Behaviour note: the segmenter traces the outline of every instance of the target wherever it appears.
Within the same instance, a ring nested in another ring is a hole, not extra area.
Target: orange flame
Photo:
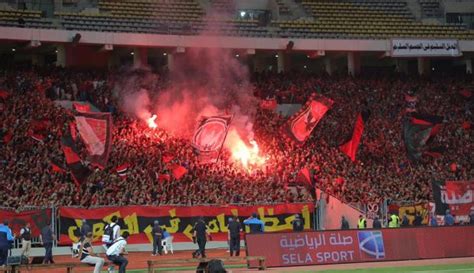
[[[226,143],[229,144],[225,146],[227,146],[231,152],[233,161],[242,165],[245,169],[249,169],[251,167],[259,167],[265,164],[266,158],[262,157],[259,153],[259,146],[255,140],[251,140],[250,143],[251,146],[247,146],[245,142],[241,139],[236,130],[230,129]]]
[[[155,115],[154,115],[146,120],[148,127],[152,129],[156,129],[158,126],[156,122],[155,121],[157,117],[156,113]]]

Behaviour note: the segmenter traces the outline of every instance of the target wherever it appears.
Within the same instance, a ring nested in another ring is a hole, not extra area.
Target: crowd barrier
[[[152,242],[151,232],[154,221],[158,220],[161,227],[166,229],[174,238],[174,242],[192,242],[192,227],[199,217],[203,217],[209,228],[214,241],[227,241],[227,225],[230,217],[237,215],[241,222],[256,212],[265,224],[265,231],[272,232],[290,231],[296,213],[301,216],[307,230],[313,228],[314,210],[314,205],[310,203],[296,203],[293,204],[207,206],[132,206],[89,208],[62,207],[50,209],[38,209],[21,212],[0,209],[0,221],[8,219],[14,233],[19,234],[21,228],[28,221],[32,226],[33,237],[37,237],[44,226],[50,223],[58,236],[58,245],[70,246],[74,242],[79,240],[82,222],[85,218],[92,229],[95,243],[100,244],[105,227],[111,220],[112,216],[117,216],[122,231],[128,231],[131,235],[128,241],[131,244],[147,244]]]
[[[474,256],[474,226],[454,226],[450,227],[432,227],[404,228],[373,230],[351,230],[313,231],[293,233],[274,233],[246,234],[247,255],[254,256],[265,256],[267,267],[280,267],[306,265],[385,261],[444,258],[463,257]]]

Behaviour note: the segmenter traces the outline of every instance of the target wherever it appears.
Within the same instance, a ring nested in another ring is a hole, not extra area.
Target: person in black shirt
[[[377,229],[381,229],[382,227],[381,223],[378,217],[376,215],[375,217],[372,224],[372,228]]]
[[[401,225],[402,227],[406,227],[409,226],[409,220],[407,216],[408,215],[403,215]]]
[[[81,242],[85,239],[86,235],[90,232],[92,232],[91,226],[88,224],[86,219],[83,219],[82,221],[82,225],[80,231],[81,236],[80,239]]]
[[[30,256],[31,246],[31,236],[32,238],[31,232],[30,223],[26,223],[26,224],[20,231],[20,237],[22,240],[22,245],[21,256],[26,256],[27,258]]]
[[[94,254],[92,246],[92,232],[88,232],[85,236],[83,241],[82,242],[80,250],[80,259],[81,263],[86,263],[88,264],[95,265],[94,272],[95,273],[100,273],[105,261],[103,260],[105,259],[95,256],[94,255]]]
[[[295,220],[292,221],[293,231],[299,232],[304,230],[304,225],[303,221],[298,214],[295,215]]]
[[[153,251],[152,256],[156,256],[157,254],[162,255],[162,251],[163,247],[162,245],[163,231],[159,224],[159,222],[160,221],[156,220],[154,221],[154,225],[152,229],[153,243]]]
[[[415,219],[414,217],[413,224],[415,226],[421,226],[422,224],[422,222],[423,220],[421,215],[420,212],[416,212]]]
[[[207,227],[202,217],[200,217],[198,221],[195,224],[193,230],[193,239],[196,244],[197,241],[198,246],[198,250],[192,253],[194,258],[200,256],[204,259],[206,257],[205,252],[205,247],[207,242],[207,238],[209,235],[208,230],[207,232]]]
[[[48,224],[41,229],[40,239],[40,243],[44,246],[45,250],[45,254],[43,262],[43,264],[49,264],[54,263],[53,258],[52,250],[55,237],[51,228],[51,224]]]
[[[349,223],[345,217],[343,216],[342,215],[341,222],[341,229],[344,230],[350,229]]]
[[[228,236],[230,252],[230,256],[233,256],[235,251],[235,256],[239,256],[240,254],[240,233],[242,230],[242,226],[238,218],[234,216],[230,222],[229,220],[228,229]]]

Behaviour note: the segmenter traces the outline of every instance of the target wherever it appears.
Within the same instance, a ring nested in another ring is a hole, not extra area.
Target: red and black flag
[[[227,136],[228,129],[232,119],[232,116],[213,116],[209,117],[203,117],[200,122],[198,127],[194,134],[192,141],[192,144],[199,156],[200,162],[204,164],[209,163],[213,163],[217,162],[220,152]]]
[[[422,114],[415,113],[405,119],[403,126],[403,132],[404,140],[408,156],[410,160],[414,161],[418,160],[422,157],[423,153],[427,152],[426,144],[430,142],[433,138],[440,130],[443,117],[439,116]]]
[[[86,181],[91,172],[87,167],[83,165],[74,143],[70,135],[61,137],[61,146],[64,153],[66,159],[66,163],[71,173],[73,179],[77,186],[80,187],[80,185]]]
[[[293,140],[299,143],[304,143],[308,138],[316,126],[323,117],[328,110],[332,107],[333,101],[320,95],[313,95],[310,99],[301,110],[292,117],[285,126],[284,130],[289,137]]]
[[[81,139],[84,143],[88,154],[88,159],[91,163],[91,165],[104,169],[108,161],[109,156],[112,144],[112,118],[110,113],[98,112],[78,112],[75,116],[76,125]]]
[[[50,163],[51,163],[51,170],[56,173],[62,173],[60,174],[66,173],[66,171],[64,167],[63,165],[62,167],[62,163],[61,165],[57,160],[53,159],[52,159]]]
[[[368,112],[364,112],[358,114],[354,128],[353,134],[351,139],[347,142],[339,147],[340,150],[344,153],[353,161],[355,161],[357,152],[361,139],[364,130],[365,124],[368,118]]]
[[[471,208],[474,207],[474,200],[472,196],[472,192],[474,189],[474,181],[432,181],[432,189],[433,197],[435,204],[435,213],[438,215],[444,215],[447,209],[450,209],[452,214],[458,217],[462,217],[467,218],[471,212]]]
[[[124,163],[122,164],[116,168],[116,171],[119,176],[123,179],[125,179],[128,175],[128,171],[130,167],[130,164],[128,163]]]
[[[316,201],[316,181],[314,171],[313,169],[308,169],[307,167],[303,167],[298,173],[296,177],[296,182],[302,184],[307,190]]]
[[[50,124],[48,120],[33,120],[30,124],[30,126],[28,132],[28,136],[39,142],[43,142],[46,138],[46,136],[48,133],[49,128]]]

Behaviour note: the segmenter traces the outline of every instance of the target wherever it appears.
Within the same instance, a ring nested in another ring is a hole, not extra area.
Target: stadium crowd
[[[314,75],[301,73],[275,74],[265,73],[253,75],[254,93],[259,99],[274,98],[280,103],[304,103],[313,92],[321,93],[335,102],[332,108],[320,122],[305,145],[299,146],[285,139],[280,129],[288,119],[271,110],[258,109],[254,124],[255,138],[261,149],[261,153],[268,156],[267,165],[249,172],[241,169],[230,161],[227,150],[217,164],[200,166],[188,139],[173,136],[162,130],[149,129],[144,123],[122,113],[112,92],[115,79],[113,74],[62,69],[34,70],[9,69],[0,72],[0,140],[1,186],[0,196],[3,206],[14,207],[59,205],[80,205],[85,206],[143,204],[151,205],[166,204],[210,204],[292,202],[309,201],[312,197],[302,186],[290,191],[286,185],[294,183],[298,173],[304,167],[315,171],[316,185],[323,190],[347,202],[376,202],[388,197],[394,200],[418,202],[431,200],[431,183],[432,179],[447,180],[464,180],[474,177],[474,146],[472,124],[473,96],[460,95],[474,84],[471,77],[406,78],[398,75],[354,78],[343,76]],[[73,112],[58,105],[56,100],[88,100],[100,110],[114,112],[113,145],[108,164],[104,170],[94,170],[85,183],[78,188],[67,171],[52,169],[52,162],[65,168],[64,155],[60,146],[61,136],[69,131],[69,122],[73,120]],[[407,157],[402,135],[402,121],[407,109],[406,96],[416,97],[416,109],[420,112],[444,116],[442,129],[431,144],[444,148],[440,157],[424,156],[420,162],[411,162]],[[357,114],[363,110],[370,112],[356,159],[353,163],[338,147],[350,138]],[[171,161],[185,167],[188,171],[179,181],[170,176],[169,164],[164,162],[165,155],[172,155]],[[119,177],[115,168],[124,163],[130,163],[125,177]],[[37,130],[42,131],[43,138],[34,137]],[[166,76],[161,76],[157,81],[166,81]],[[36,128],[38,121],[42,124],[40,129]]]

